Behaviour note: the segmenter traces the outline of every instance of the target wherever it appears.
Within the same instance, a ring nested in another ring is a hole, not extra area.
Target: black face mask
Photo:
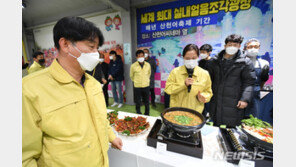
[[[39,59],[38,61],[40,65],[43,65],[45,63],[45,59]]]

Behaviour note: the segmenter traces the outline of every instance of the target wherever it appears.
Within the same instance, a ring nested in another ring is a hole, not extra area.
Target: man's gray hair
[[[144,48],[143,51],[145,50],[149,51],[147,52],[150,53],[150,50],[148,48]]]
[[[258,42],[260,47],[261,44],[259,40],[255,38],[250,38],[252,39],[247,40],[244,45],[244,49],[246,49],[247,45],[252,42]]]

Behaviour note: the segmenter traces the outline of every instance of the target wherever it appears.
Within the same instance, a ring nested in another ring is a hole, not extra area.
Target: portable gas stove
[[[219,141],[225,153],[226,152],[244,153],[246,154],[240,154],[246,156],[240,156],[240,159],[227,159],[227,161],[231,163],[238,164],[241,158],[244,159],[249,159],[251,155],[251,157],[257,157],[251,160],[255,162],[255,167],[261,167],[272,166],[273,162],[273,151],[271,150],[265,149],[261,147],[257,144],[255,143],[251,143],[249,140],[248,141],[244,135],[235,129],[227,129],[222,128],[218,129],[220,130],[218,137],[218,141]],[[235,136],[235,132],[239,134],[239,137]],[[260,153],[260,157],[258,154],[256,153]],[[256,158],[261,158],[260,160]]]
[[[162,123],[160,119],[158,119],[155,123],[150,132],[147,138],[147,145],[156,148],[157,142],[166,143],[167,145],[167,151],[170,151],[187,155],[195,157],[200,158],[202,159],[203,155],[203,148],[202,141],[201,132],[199,131],[190,135],[185,135],[179,134],[166,126],[166,125]]]
[[[191,135],[183,135],[173,131],[172,129],[166,128],[168,127],[164,124],[162,124],[160,129],[158,133],[157,134],[157,138],[160,140],[165,140],[163,139],[170,141],[182,143],[195,146],[199,145],[200,141],[199,135],[198,132],[194,133]]]

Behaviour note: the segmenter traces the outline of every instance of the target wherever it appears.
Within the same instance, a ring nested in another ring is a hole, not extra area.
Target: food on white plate
[[[135,117],[131,117],[127,116],[123,119],[119,119],[115,121],[114,126],[115,130],[120,133],[128,136],[133,135],[139,134],[140,133],[149,128],[150,125],[148,121],[147,123],[147,118],[141,116]]]

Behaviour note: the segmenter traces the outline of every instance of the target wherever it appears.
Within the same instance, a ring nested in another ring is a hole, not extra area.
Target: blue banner
[[[191,27],[210,25],[213,24],[217,24],[219,12],[233,12],[241,10],[248,10],[251,6],[251,0],[220,0],[209,2],[209,0],[184,0],[180,1],[172,2],[160,5],[153,6],[145,8],[137,9],[137,16],[138,38],[138,44],[145,43],[153,40],[155,37],[152,32],[158,32],[162,31],[166,33],[172,32],[167,30],[190,28]],[[165,36],[160,36],[156,38],[162,38]]]
[[[212,57],[224,49],[225,39],[228,35],[235,33],[244,37],[241,49],[242,50],[245,43],[248,39],[254,38],[258,39],[261,43],[258,57],[266,60],[270,65],[270,77],[266,84],[272,84],[273,64],[273,4],[272,0],[180,0],[148,7],[137,9],[137,47],[140,49],[148,48],[158,64],[157,73],[161,73],[161,80],[165,80],[168,73],[176,67],[183,65],[182,51],[186,45],[192,43],[200,47],[204,44],[210,44],[213,48],[211,55]]]

